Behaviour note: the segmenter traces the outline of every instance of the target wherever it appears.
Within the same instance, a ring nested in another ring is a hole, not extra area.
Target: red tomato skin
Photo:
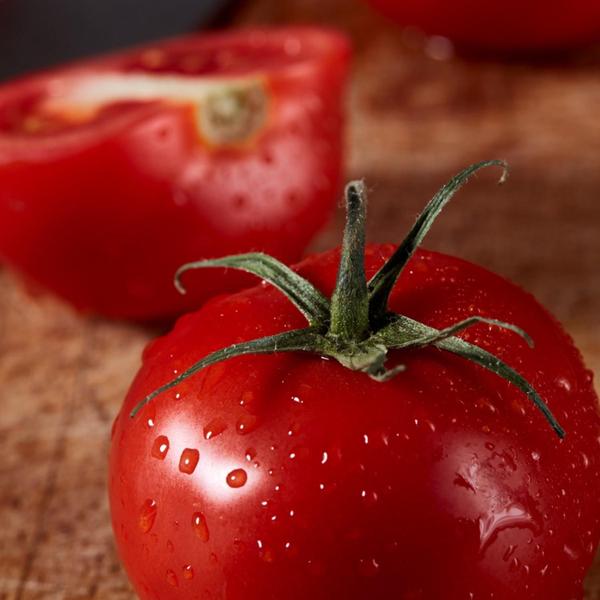
[[[216,147],[200,139],[192,105],[154,103],[120,108],[89,125],[54,136],[33,138],[0,132],[0,256],[29,279],[72,303],[77,309],[113,317],[144,319],[173,315],[199,305],[210,296],[241,288],[252,280],[237,273],[206,271],[182,298],[171,284],[176,269],[187,261],[260,249],[290,263],[298,259],[312,237],[328,219],[338,197],[342,165],[342,98],[350,46],[342,35],[317,28],[288,28],[261,34],[267,36],[289,36],[315,46],[306,60],[287,66],[266,66],[261,77],[268,97],[268,114],[261,130],[243,145]],[[12,98],[41,91],[62,71],[7,85],[0,93],[0,111]],[[157,46],[173,53],[209,38],[226,45],[261,33],[254,31],[180,39]],[[142,49],[73,67],[66,71],[81,74],[118,70]]]
[[[459,45],[491,51],[526,53],[571,48],[600,40],[600,4],[595,0],[528,0],[524,2],[513,0],[502,2],[479,2],[475,0],[456,0],[449,2],[442,0],[368,0],[368,2],[400,25],[418,27],[428,34],[446,36]]]
[[[128,575],[142,600],[196,598],[238,600],[278,599],[478,599],[561,600],[582,598],[582,581],[600,537],[600,418],[591,375],[569,337],[532,296],[500,277],[464,260],[420,250],[407,266],[391,298],[391,309],[440,328],[475,313],[521,325],[537,343],[533,350],[512,333],[480,325],[463,336],[497,354],[520,371],[535,386],[568,433],[561,442],[537,410],[516,388],[477,366],[433,349],[390,354],[391,360],[406,363],[407,371],[382,384],[329,360],[302,353],[240,357],[212,366],[148,404],[133,420],[127,415],[141,398],[208,353],[233,343],[304,326],[303,316],[277,291],[264,285],[209,302],[200,310],[181,318],[171,333],[151,343],[113,428],[110,461],[110,499],[115,537]],[[334,287],[339,254],[334,251],[303,260],[298,271],[328,295]],[[393,246],[369,246],[366,262],[369,275],[392,253]],[[191,475],[179,470],[184,449],[198,450],[198,464]],[[244,486],[230,487],[227,475],[242,468],[247,475]],[[168,451],[156,451],[167,440]]]

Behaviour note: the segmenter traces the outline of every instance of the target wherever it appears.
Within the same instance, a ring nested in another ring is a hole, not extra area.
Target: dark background
[[[232,4],[232,0],[0,0],[0,80],[77,58],[194,30],[204,26],[215,25],[225,9]]]

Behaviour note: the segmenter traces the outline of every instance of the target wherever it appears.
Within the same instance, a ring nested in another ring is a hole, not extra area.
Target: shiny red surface
[[[210,302],[199,311],[181,318],[172,332],[151,344],[114,426],[110,462],[110,501],[117,544],[127,572],[142,599],[313,600],[348,599],[478,599],[561,600],[582,598],[582,580],[600,536],[600,422],[591,374],[563,329],[530,295],[500,277],[459,259],[421,250],[409,264],[393,293],[390,308],[439,328],[477,313],[521,325],[536,341],[532,350],[514,333],[481,324],[461,335],[504,359],[531,381],[568,433],[561,442],[538,411],[517,388],[477,366],[434,349],[391,353],[391,362],[405,362],[407,371],[382,384],[329,360],[303,353],[240,357],[209,368],[156,399],[131,420],[128,412],[147,394],[210,352],[240,341],[304,326],[303,318],[281,294],[266,284]],[[300,272],[329,295],[334,287],[338,253],[330,252],[301,262]],[[370,246],[366,267],[371,275],[393,247]],[[182,462],[197,450],[199,460],[191,472]]]
[[[450,2],[443,0],[369,0],[367,1],[402,26],[418,27],[426,33],[444,36],[459,44],[472,49],[506,52],[537,52],[547,50],[557,50],[579,46],[600,40],[600,3],[595,0],[507,0],[500,2],[473,0],[454,0]]]
[[[5,85],[0,90],[0,256],[25,277],[74,304],[78,309],[110,316],[143,319],[175,314],[189,307],[195,307],[214,294],[239,288],[250,280],[239,275],[207,270],[190,288],[186,298],[179,297],[172,284],[173,273],[183,262],[251,250],[264,250],[286,261],[298,260],[311,237],[326,221],[338,197],[342,157],[342,95],[349,53],[348,42],[340,34],[314,27],[268,30],[248,30],[183,38],[88,62]],[[192,105],[164,101],[112,103],[92,118],[79,123],[42,114],[43,101],[54,87],[82,75],[113,73],[174,74],[201,81],[203,77],[262,78],[268,98],[268,116],[259,132],[242,145],[214,147],[199,138]],[[161,52],[162,62],[152,59],[157,48]]]

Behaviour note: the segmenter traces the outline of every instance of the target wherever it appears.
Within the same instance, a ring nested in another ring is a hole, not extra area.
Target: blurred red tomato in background
[[[501,2],[471,0],[367,0],[400,25],[417,27],[428,34],[445,36],[460,46],[496,52],[518,53],[560,49],[579,46],[600,39],[600,2],[596,0],[508,0]]]

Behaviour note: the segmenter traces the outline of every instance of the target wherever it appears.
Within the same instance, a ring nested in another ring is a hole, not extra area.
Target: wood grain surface
[[[440,184],[463,165],[485,158],[506,158],[514,169],[507,185],[496,187],[492,173],[477,177],[446,212],[430,236],[428,246],[474,260],[524,285],[558,316],[576,340],[590,368],[600,371],[600,49],[552,63],[507,63],[448,57],[448,47],[398,32],[358,2],[342,0],[294,0],[279,3],[254,0],[228,17],[237,23],[272,23],[309,21],[342,26],[354,39],[357,49],[348,108],[348,177],[365,177],[370,191],[370,239],[380,241],[397,241],[422,206]],[[9,272],[0,270],[0,599],[129,599],[135,597],[120,567],[112,539],[106,493],[106,465],[110,425],[138,365],[142,346],[160,330],[82,317],[51,297],[28,295]],[[340,213],[314,243],[315,250],[338,243],[341,221]],[[587,600],[600,600],[600,563],[588,578]]]

